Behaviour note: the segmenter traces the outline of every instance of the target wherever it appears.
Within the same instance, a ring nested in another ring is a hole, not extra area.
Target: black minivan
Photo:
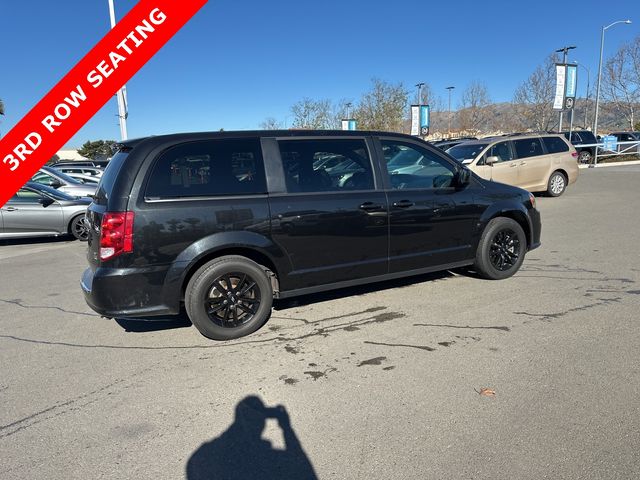
[[[273,299],[471,265],[482,278],[503,279],[513,275],[520,267],[528,250],[539,247],[541,224],[534,197],[525,190],[481,179],[439,149],[411,136],[384,132],[311,130],[201,133],[157,136],[123,142],[107,167],[86,217],[90,227],[88,254],[89,267],[83,274],[81,285],[90,308],[107,317],[128,317],[178,314],[183,302],[190,320],[205,337],[221,340],[244,336],[260,328],[269,319]],[[399,156],[423,157],[417,173],[389,173],[386,166]]]

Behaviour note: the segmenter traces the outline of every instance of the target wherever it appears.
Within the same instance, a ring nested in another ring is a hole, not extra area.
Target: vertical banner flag
[[[564,109],[573,109],[575,102],[576,93],[577,87],[577,66],[568,64],[566,66],[565,85],[566,83],[565,92]]]
[[[566,71],[566,64],[556,64],[556,91],[553,106],[553,110],[563,110],[564,106],[565,83]]]
[[[33,109],[0,140],[0,207],[48,160],[144,65],[208,0],[141,0],[106,35]]]
[[[420,105],[420,134],[424,136],[428,135],[430,124],[430,105]]]
[[[410,134],[417,137],[420,133],[420,107],[417,105],[411,105],[411,129]]]
[[[356,120],[354,119],[343,119],[341,120],[342,130],[356,130],[356,125],[357,127]]]

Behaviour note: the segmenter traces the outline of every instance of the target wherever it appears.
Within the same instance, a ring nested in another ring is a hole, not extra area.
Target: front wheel
[[[77,239],[81,241],[87,241],[89,236],[89,229],[85,221],[85,216],[84,214],[78,215],[72,219],[69,225],[69,232]]]
[[[478,274],[487,279],[497,280],[507,278],[515,274],[523,263],[526,250],[526,236],[521,226],[514,219],[503,217],[498,217],[491,220],[486,227],[481,237],[478,247],[474,266]]]
[[[260,328],[268,319],[271,313],[273,294],[270,280],[264,267],[244,257],[238,256],[224,256],[209,262],[196,271],[189,281],[185,293],[185,305],[188,316],[196,328],[206,337],[216,340],[226,340],[238,338],[249,334]]]

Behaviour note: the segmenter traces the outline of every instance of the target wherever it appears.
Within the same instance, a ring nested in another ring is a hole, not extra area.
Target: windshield
[[[457,160],[461,162],[467,160],[471,160],[475,159],[478,155],[488,144],[484,143],[476,143],[474,144],[460,144],[453,147],[449,148],[446,152]]]
[[[409,166],[417,164],[423,156],[417,151],[412,149],[407,148],[402,150],[390,159],[388,163],[388,168],[396,168]]]
[[[60,191],[48,186],[44,185],[38,184],[38,186],[36,187],[32,185],[28,185],[28,187],[40,192],[56,200],[63,200],[68,201],[77,199],[73,196],[72,196]]]

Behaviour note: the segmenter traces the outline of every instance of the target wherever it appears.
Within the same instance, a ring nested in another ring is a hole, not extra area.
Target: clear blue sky
[[[446,98],[445,86],[454,85],[453,106],[457,105],[459,94],[471,79],[485,82],[494,101],[510,101],[516,88],[551,51],[566,45],[578,46],[569,57],[590,67],[592,84],[596,77],[601,25],[629,17],[634,24],[617,26],[607,31],[605,53],[613,53],[621,44],[640,34],[640,11],[637,0],[611,0],[603,4],[594,0],[574,4],[556,0],[510,1],[325,0],[321,1],[299,0],[264,1],[212,0],[128,83],[130,137],[181,131],[255,129],[269,115],[285,122],[291,105],[304,97],[357,100],[369,87],[372,76],[412,87],[419,81],[429,82],[436,92]],[[1,0],[2,30],[2,73],[0,77],[0,97],[5,102],[6,118],[0,117],[0,132],[5,133],[22,118],[89,49],[99,41],[109,28],[108,0]],[[76,148],[88,139],[119,139],[115,97],[67,144]],[[117,18],[121,18],[136,2],[132,0],[115,0]],[[579,95],[585,87],[585,72],[580,68]]]

